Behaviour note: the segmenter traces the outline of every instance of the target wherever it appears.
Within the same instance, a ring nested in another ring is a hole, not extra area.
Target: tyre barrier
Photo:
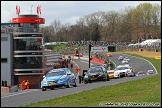
[[[155,56],[155,59],[161,59],[161,56]]]
[[[1,87],[1,94],[8,94],[9,92],[9,87]]]

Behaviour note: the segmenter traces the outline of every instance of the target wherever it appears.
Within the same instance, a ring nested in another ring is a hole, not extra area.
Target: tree
[[[118,19],[119,14],[117,12],[113,11],[110,11],[106,13],[103,17],[105,22],[104,22],[106,26],[106,30],[108,34],[107,37],[109,40],[107,41],[111,41],[111,42],[116,40],[115,31],[116,33],[116,26]]]
[[[59,20],[55,20],[49,25],[51,26],[44,27],[44,33],[46,42],[47,41],[74,41],[79,40],[77,41],[83,40],[90,41],[88,40],[97,41],[101,41],[101,40],[110,42],[121,41],[129,41],[131,40],[136,41],[140,39],[141,38],[146,39],[151,32],[153,37],[154,36],[160,36],[157,38],[161,38],[161,6],[157,4],[143,3],[142,3],[135,7],[127,7],[123,10],[118,11],[118,12],[113,10],[106,12],[101,12],[101,11],[86,15],[79,19],[75,25],[70,25],[70,23],[66,23],[63,26]]]

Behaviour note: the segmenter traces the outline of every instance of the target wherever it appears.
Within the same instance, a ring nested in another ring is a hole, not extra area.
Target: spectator
[[[26,80],[25,85],[26,85],[26,89],[29,89],[29,82],[30,81]]]
[[[72,62],[70,66],[71,66],[72,69],[73,67],[73,63]]]
[[[25,90],[25,80],[23,80],[21,84],[22,86],[22,90]]]

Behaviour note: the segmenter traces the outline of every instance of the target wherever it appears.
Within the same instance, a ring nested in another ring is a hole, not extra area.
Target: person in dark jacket
[[[72,62],[70,66],[71,66],[72,69],[73,67],[73,63]]]
[[[84,83],[84,76],[86,75],[87,71],[88,70],[83,70],[82,77],[82,83]]]

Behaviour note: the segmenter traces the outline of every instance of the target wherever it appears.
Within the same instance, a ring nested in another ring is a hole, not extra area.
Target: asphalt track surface
[[[129,81],[134,80],[136,80],[152,76],[154,75],[144,75],[144,76],[137,77],[139,76],[133,77],[126,77],[118,79],[110,79],[110,81],[102,82],[94,82],[87,84],[80,84],[77,82],[78,87],[65,88],[63,87],[54,89],[54,90],[47,89],[47,91],[43,91],[40,89],[32,89],[16,92],[11,93],[7,94],[1,94],[1,107],[19,107],[19,106],[35,102],[41,101],[58,97],[63,96],[74,93],[77,93],[82,91],[100,87],[105,86],[114,85],[120,83]],[[127,57],[126,56],[130,58],[130,65],[132,65],[136,70],[136,72],[141,71],[146,71],[149,69],[153,69],[155,72],[156,70],[148,61],[138,58],[126,55],[122,55],[123,57]],[[87,59],[82,59],[74,60],[76,64],[78,64],[81,69],[81,73],[83,69],[87,69],[89,66],[88,62],[89,63]],[[117,65],[121,64],[121,61],[118,61],[118,57],[122,54],[113,54],[113,55],[110,59]],[[74,65],[74,68],[78,66],[76,65]],[[78,75],[78,73],[74,73],[77,75]]]

